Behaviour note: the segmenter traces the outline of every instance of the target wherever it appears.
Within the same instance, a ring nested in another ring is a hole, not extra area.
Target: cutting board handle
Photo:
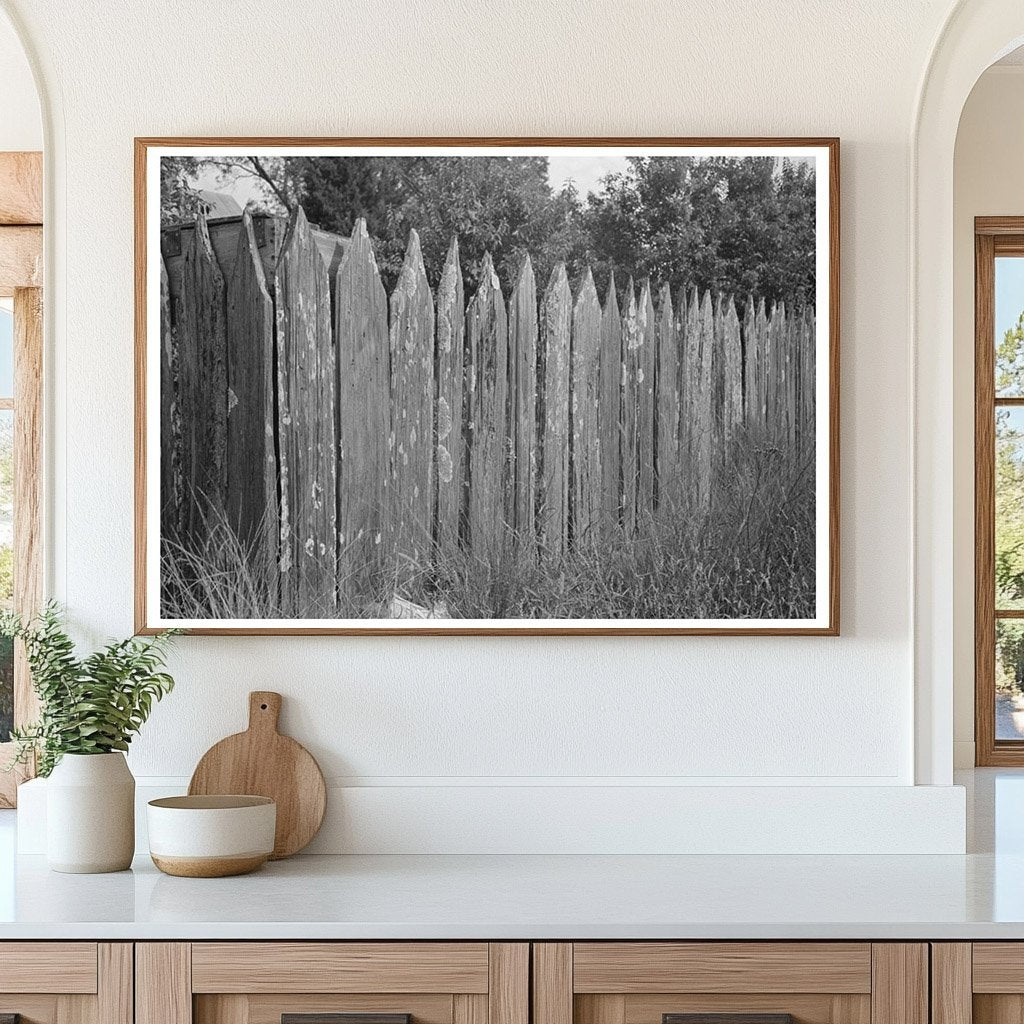
[[[254,691],[250,693],[249,712],[249,732],[277,732],[280,712],[282,705],[282,694],[270,691]]]

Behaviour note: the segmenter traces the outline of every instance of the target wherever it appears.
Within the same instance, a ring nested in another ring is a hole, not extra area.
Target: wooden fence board
[[[599,438],[598,443],[601,461],[601,501],[602,533],[606,540],[612,537],[619,527],[621,510],[621,437],[620,425],[622,396],[622,339],[621,320],[613,275],[611,273],[601,322]]]
[[[389,546],[399,554],[411,572],[423,563],[429,552],[432,540],[433,484],[434,311],[417,232],[412,229],[399,279],[390,301],[391,399],[391,458]]]
[[[206,536],[203,523],[207,509],[222,511],[224,503],[227,400],[225,301],[225,284],[210,244],[205,218],[200,215],[183,261],[183,294],[181,324],[178,334],[179,384],[182,406],[183,533],[200,543]]]
[[[602,473],[600,447],[594,442],[598,437],[600,394],[599,362],[602,324],[602,312],[592,274],[588,267],[579,289],[572,315],[570,416],[572,440],[571,457],[572,488],[571,493],[571,536],[573,544],[593,543],[599,539],[600,502]]]
[[[629,278],[622,308],[621,328],[623,360],[623,377],[621,425],[622,520],[627,535],[632,535],[636,531],[639,466],[637,452],[639,419],[640,357],[639,351],[642,341],[639,325],[639,316],[633,280]]]
[[[699,307],[699,352],[693,408],[691,418],[691,427],[695,448],[693,461],[694,483],[693,494],[698,508],[703,515],[710,509],[711,498],[714,436],[713,377],[715,334],[715,317],[711,292],[706,291]]]
[[[475,558],[490,559],[498,557],[504,549],[508,535],[506,498],[508,474],[507,453],[507,318],[501,286],[489,252],[482,263],[480,285],[469,305],[467,316],[467,443],[469,459],[468,541]]]
[[[722,410],[724,447],[728,448],[743,419],[742,369],[742,352],[739,319],[733,298],[729,297],[724,304],[725,308],[722,320],[723,390],[723,405]]]
[[[531,261],[528,255],[524,260],[509,302],[508,341],[509,345],[510,485],[510,525],[522,545],[532,546],[535,538],[535,526],[537,399],[537,341],[538,337],[536,281]]]
[[[336,607],[337,534],[336,529],[336,445],[334,399],[334,356],[331,329],[329,281],[326,267],[320,256],[301,207],[292,214],[275,275],[279,458],[280,464],[281,604],[290,617],[329,617]]]
[[[334,290],[334,329],[336,372],[336,417],[338,426],[337,509],[339,593],[350,599],[366,594],[372,586],[372,575],[382,552],[383,511],[389,491],[388,441],[390,430],[390,364],[387,301],[364,218],[358,218],[336,275]]]
[[[540,343],[542,354],[543,440],[539,482],[538,523],[540,542],[545,552],[558,557],[566,550],[569,534],[569,434],[570,350],[572,301],[565,265],[559,262],[553,269],[542,301],[540,317]]]
[[[182,500],[180,466],[181,428],[177,395],[178,386],[177,347],[174,332],[174,322],[168,278],[165,263],[161,258],[160,293],[160,313],[161,335],[160,339],[161,421],[162,452],[160,470],[161,506],[161,534],[166,537],[177,537],[181,527]]]
[[[253,550],[254,562],[271,577],[276,575],[280,526],[278,515],[274,351],[274,313],[262,262],[258,253],[251,215],[246,212],[238,239],[238,248],[227,290],[226,326],[228,400],[226,454],[226,510],[228,521],[245,547]]]
[[[644,281],[638,306],[638,322],[640,345],[638,352],[637,389],[638,410],[637,425],[637,452],[638,474],[637,520],[638,528],[654,513],[655,451],[655,389],[657,358],[657,325],[650,279]]]
[[[660,290],[657,318],[657,360],[656,385],[657,407],[655,411],[656,447],[656,494],[658,507],[672,508],[678,504],[680,475],[679,452],[679,362],[680,340],[679,324],[674,312],[669,285],[665,284]]]
[[[435,541],[442,557],[457,547],[464,497],[464,486],[467,476],[463,461],[463,397],[465,322],[464,290],[457,238],[453,237],[448,251],[436,297],[436,394]]]

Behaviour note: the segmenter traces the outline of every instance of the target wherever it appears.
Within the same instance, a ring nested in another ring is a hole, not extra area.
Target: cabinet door
[[[928,950],[924,944],[737,942],[615,942],[607,943],[539,943],[534,948],[534,1024],[928,1024]]]
[[[452,943],[436,942],[374,943],[141,943],[136,948],[137,1024],[529,1024],[529,946],[522,943]]]
[[[132,1024],[132,945],[126,943],[53,942],[0,942],[0,1019],[21,1024]]]
[[[932,945],[933,979],[933,1003],[935,1024],[1017,1024],[1024,1020],[1024,942],[977,942],[972,943],[938,943]]]

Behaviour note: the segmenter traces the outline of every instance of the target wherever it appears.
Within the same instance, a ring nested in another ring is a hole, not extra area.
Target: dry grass
[[[360,571],[359,597],[352,597],[345,578],[324,605],[286,614],[277,597],[276,579],[265,569],[257,544],[241,544],[222,514],[209,512],[203,548],[192,552],[172,542],[164,545],[162,586],[163,614],[171,619],[328,618],[392,618],[404,614],[487,619],[792,619],[813,617],[815,610],[815,506],[813,454],[799,464],[785,457],[781,448],[761,439],[747,437],[733,445],[734,457],[720,469],[709,509],[701,511],[685,500],[678,508],[662,509],[632,537],[619,530],[602,542],[581,544],[562,557],[552,557],[511,540],[499,556],[486,562],[462,550],[437,553],[425,564],[385,563]]]

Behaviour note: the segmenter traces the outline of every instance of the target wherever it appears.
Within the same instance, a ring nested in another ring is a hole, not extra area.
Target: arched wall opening
[[[1018,0],[963,0],[952,11],[940,33],[922,83],[911,142],[911,317],[914,369],[914,625],[916,754],[915,777],[919,784],[950,784],[954,762],[954,693],[960,696],[965,686],[973,688],[973,662],[964,658],[964,642],[973,646],[973,548],[972,522],[963,523],[964,490],[974,493],[961,465],[964,439],[961,413],[954,416],[955,397],[964,398],[957,372],[963,368],[959,345],[973,346],[973,334],[964,340],[955,329],[954,157],[958,127],[971,91],[988,67],[1024,42],[1024,10]]]

